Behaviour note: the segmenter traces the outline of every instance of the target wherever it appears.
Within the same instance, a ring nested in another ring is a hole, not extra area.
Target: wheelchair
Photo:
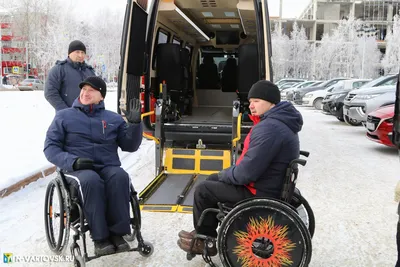
[[[46,237],[50,250],[59,255],[64,252],[68,245],[70,233],[70,229],[74,230],[73,241],[70,247],[70,251],[74,258],[74,266],[79,267],[83,267],[87,264],[85,263],[102,256],[88,256],[86,242],[86,237],[85,233],[90,230],[83,213],[83,209],[79,199],[77,189],[73,186],[69,185],[62,170],[57,169],[58,175],[48,184],[45,196],[44,217]],[[136,238],[138,246],[128,251],[138,251],[141,256],[148,257],[152,255],[154,249],[152,244],[143,240],[141,233],[141,216],[139,203],[137,193],[131,183],[130,188],[130,195],[131,217],[130,222],[132,229],[132,234],[124,236],[127,241],[132,241]],[[82,237],[83,249],[83,254],[77,242]],[[55,193],[59,196],[55,199]],[[53,207],[58,205],[58,209]],[[58,226],[53,225],[58,222]]]
[[[192,239],[191,250],[197,239],[203,239],[205,244],[202,256],[205,262],[212,266],[216,266],[209,255],[207,248],[212,246],[216,242],[220,259],[223,265],[228,267],[245,266],[308,266],[311,260],[312,248],[311,240],[315,230],[315,218],[311,207],[295,186],[297,181],[298,173],[298,165],[306,166],[306,160],[298,158],[292,161],[287,169],[280,199],[264,197],[255,197],[238,202],[233,207],[222,203],[218,203],[218,208],[210,208],[203,211],[198,222],[198,227],[202,225],[206,213],[215,213],[219,222],[218,237],[215,238],[198,234]],[[190,252],[186,254],[187,260],[192,260],[196,255]],[[300,155],[308,157],[310,152],[300,151]]]

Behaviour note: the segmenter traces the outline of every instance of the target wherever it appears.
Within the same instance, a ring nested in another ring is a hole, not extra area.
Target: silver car
[[[17,86],[20,91],[28,91],[39,90],[43,90],[44,88],[44,84],[41,80],[37,79],[26,79],[21,82],[19,82]]]
[[[396,89],[395,85],[390,85],[388,86],[383,86],[368,88],[364,88],[350,91],[345,98],[344,102],[343,111],[343,117],[346,122],[350,125],[357,126],[361,124],[366,121],[368,113],[373,111],[374,106],[371,101],[369,107],[367,111],[367,102],[387,93],[390,94],[386,96],[382,96],[383,100],[392,93],[394,97],[394,93]],[[379,106],[379,100],[382,98],[378,98],[377,102]]]

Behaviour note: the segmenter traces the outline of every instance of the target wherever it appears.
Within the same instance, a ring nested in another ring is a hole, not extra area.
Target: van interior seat
[[[219,89],[219,77],[217,65],[215,64],[212,56],[210,55],[205,55],[203,61],[203,62],[199,67],[198,73],[197,74],[199,85],[199,89]]]
[[[225,65],[223,69],[221,83],[223,93],[224,92],[236,92],[237,88],[237,63],[235,58],[228,58]]]

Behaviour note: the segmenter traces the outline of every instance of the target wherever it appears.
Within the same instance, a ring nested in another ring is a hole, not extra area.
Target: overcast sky
[[[85,15],[90,16],[90,13],[95,12],[99,9],[106,7],[115,10],[120,10],[123,14],[125,9],[126,0],[83,0],[69,0],[72,5],[76,6],[77,12],[82,14],[81,16]],[[283,18],[291,18],[298,17],[300,14],[311,1],[312,0],[283,0]],[[280,0],[268,0],[269,6],[270,16],[279,16],[279,6]]]

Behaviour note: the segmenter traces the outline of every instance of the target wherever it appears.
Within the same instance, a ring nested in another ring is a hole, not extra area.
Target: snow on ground
[[[0,181],[0,190],[5,188],[29,176],[52,166],[47,160],[43,153],[43,148],[46,132],[55,114],[53,107],[45,100],[43,91],[28,91],[24,92],[16,91],[0,91],[0,116],[1,120],[0,135],[0,146],[1,150],[0,157],[1,174]],[[116,92],[110,92],[105,101],[108,109],[116,111]]]
[[[313,241],[313,254],[310,266],[315,267],[327,266],[338,267],[394,266],[396,258],[395,237],[397,218],[396,212],[397,206],[393,199],[393,191],[399,177],[399,161],[396,151],[374,143],[366,139],[364,129],[360,127],[352,127],[338,121],[334,117],[324,115],[312,109],[297,107],[303,114],[305,123],[301,135],[301,148],[311,152],[307,165],[300,170],[298,186],[313,208],[316,219],[316,231]],[[0,253],[9,252],[19,255],[52,255],[48,248],[44,232],[43,209],[45,190],[48,183],[55,175],[50,175],[7,197],[0,200]],[[108,256],[89,262],[87,266],[189,266],[195,267],[206,266],[201,257],[197,257],[190,262],[186,261],[186,255],[176,246],[177,234],[181,229],[192,230],[192,216],[188,214],[175,214],[142,212],[142,230],[144,239],[153,243],[156,252],[149,258],[143,258],[137,253],[126,253]],[[139,192],[154,178],[154,144],[145,140],[138,153],[121,153],[124,168],[130,173],[134,185]],[[9,165],[20,166],[14,159],[22,158],[25,150],[16,151],[10,144],[4,153],[14,153],[14,157],[2,156],[2,162]],[[33,162],[39,162],[41,150],[31,158]],[[89,241],[88,248],[89,254],[93,255],[93,245]],[[72,263],[53,263],[57,266],[72,266]],[[37,263],[24,266],[51,266],[43,263]],[[22,128],[15,120],[9,119],[15,127]],[[18,110],[15,114],[20,117],[24,112]],[[43,119],[49,114],[41,114]],[[37,134],[36,139],[44,138]]]

